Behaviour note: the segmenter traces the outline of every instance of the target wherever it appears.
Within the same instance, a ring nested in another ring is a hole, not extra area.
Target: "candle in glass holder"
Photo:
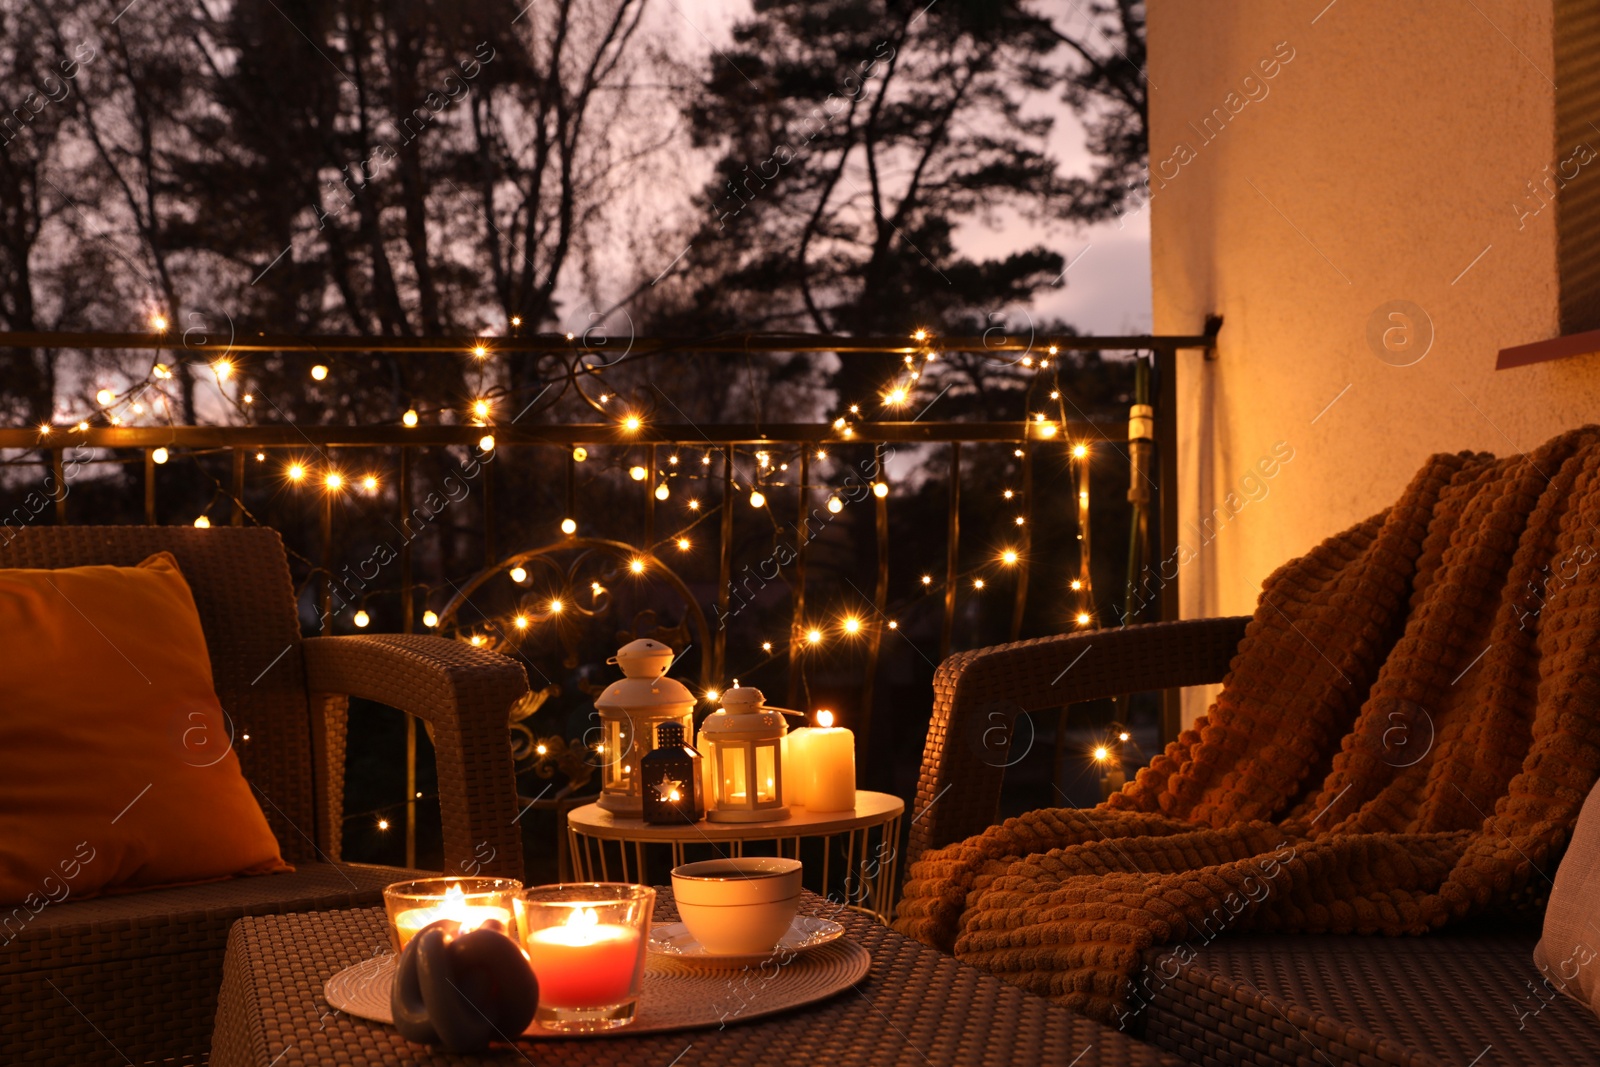
[[[385,891],[386,906],[393,928],[398,953],[421,930],[435,921],[449,920],[460,924],[459,933],[465,933],[480,927],[490,920],[497,920],[509,931],[512,927],[512,896],[522,885],[512,880],[472,878],[458,879],[439,878],[391,885]]]
[[[821,709],[816,717],[819,726],[806,730],[801,746],[803,756],[802,773],[805,779],[803,803],[808,811],[831,812],[855,811],[855,777],[854,736],[851,730],[833,726],[834,717],[831,711]]]
[[[626,1025],[634,1019],[641,985],[650,917],[654,907],[654,890],[645,886],[595,883],[547,886],[524,890],[517,902],[519,932],[539,987],[538,1022],[547,1029],[586,1033]]]

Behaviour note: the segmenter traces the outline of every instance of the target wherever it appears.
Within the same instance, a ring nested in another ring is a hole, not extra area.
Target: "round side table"
[[[572,873],[577,881],[646,881],[646,845],[669,845],[672,867],[687,862],[690,850],[707,858],[745,856],[747,846],[757,849],[750,854],[770,854],[800,858],[802,843],[819,839],[822,858],[820,886],[807,877],[807,887],[833,900],[830,878],[836,852],[843,863],[844,904],[888,923],[898,857],[900,823],[905,803],[893,795],[857,790],[854,812],[814,813],[798,807],[790,819],[769,822],[721,823],[706,820],[690,825],[651,825],[638,818],[619,817],[592,802],[567,813]]]

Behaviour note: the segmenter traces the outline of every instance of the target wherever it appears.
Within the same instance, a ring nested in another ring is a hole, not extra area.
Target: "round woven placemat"
[[[547,1030],[535,1022],[523,1034],[534,1039],[624,1036],[732,1024],[817,1002],[853,986],[867,976],[872,962],[867,948],[843,938],[780,963],[775,959],[763,965],[724,970],[712,970],[657,955],[647,957],[637,1017],[631,1025],[604,1032],[576,1034]],[[365,1019],[391,1024],[390,992],[398,956],[387,954],[360,962],[333,975],[324,985],[323,996],[331,1007]]]

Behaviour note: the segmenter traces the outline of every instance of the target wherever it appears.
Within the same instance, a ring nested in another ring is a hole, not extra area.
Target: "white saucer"
[[[837,922],[812,916],[797,916],[773,950],[763,953],[744,955],[721,955],[711,953],[695,939],[683,922],[655,925],[651,928],[648,949],[650,954],[723,967],[733,967],[757,964],[806,951],[834,941],[843,935],[844,927]]]

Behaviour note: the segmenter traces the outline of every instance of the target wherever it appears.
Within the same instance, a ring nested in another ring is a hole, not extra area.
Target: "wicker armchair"
[[[1487,917],[1420,938],[1231,934],[1208,943],[1192,942],[1190,961],[1179,966],[1166,945],[1144,951],[1148,1000],[1127,1023],[1132,1033],[1191,1062],[1206,1064],[1429,1067],[1445,1064],[1600,1064],[1600,1023],[1531,963],[1539,928]],[[917,790],[908,856],[979,833],[995,821],[1015,715],[1089,699],[1223,680],[1249,618],[1226,617],[1057,636],[959,653],[941,663],[934,680],[935,700]]]
[[[133,565],[158,550],[172,551],[192,589],[206,635],[218,697],[233,726],[235,750],[281,848],[296,872],[48,905],[0,950],[0,1061],[40,1063],[201,1063],[207,1054],[229,927],[242,915],[350,907],[380,902],[382,886],[414,872],[339,862],[348,697],[371,698],[417,716],[434,728],[446,870],[521,877],[522,853],[507,725],[507,709],[527,688],[523,668],[505,657],[427,635],[302,638],[285,552],[277,532],[260,528],[57,527],[21,529],[0,545],[0,567],[60,567],[91,564]]]

